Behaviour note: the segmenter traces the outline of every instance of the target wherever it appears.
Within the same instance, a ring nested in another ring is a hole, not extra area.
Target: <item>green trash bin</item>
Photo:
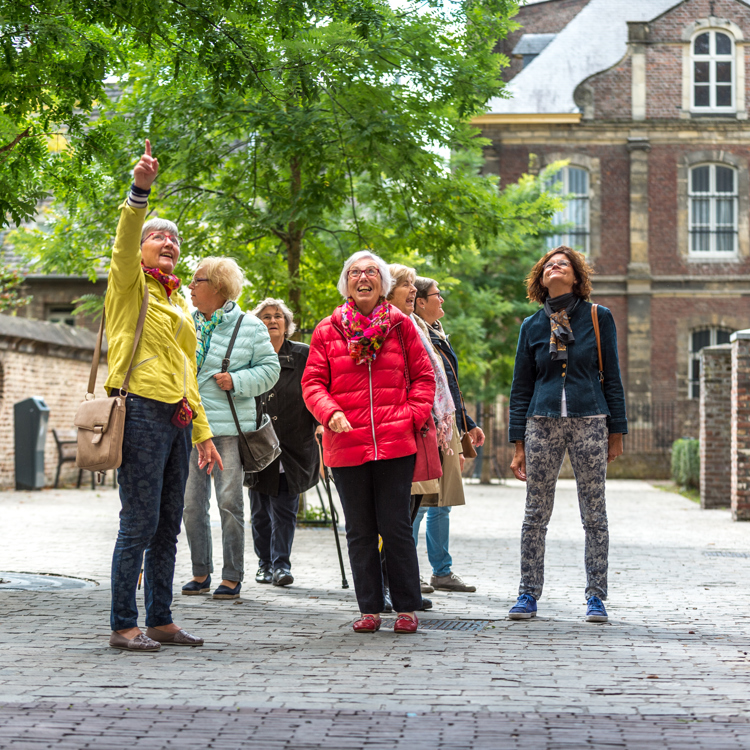
[[[44,456],[49,414],[49,408],[42,397],[32,397],[16,403],[14,407],[15,476],[16,480],[16,490],[40,490],[45,486]]]

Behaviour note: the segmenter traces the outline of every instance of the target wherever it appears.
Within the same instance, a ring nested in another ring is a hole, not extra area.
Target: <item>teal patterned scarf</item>
[[[199,311],[194,312],[197,337],[197,348],[196,352],[197,366],[197,370],[199,373],[203,365],[210,346],[211,337],[214,330],[223,318],[225,312],[224,308],[219,308],[208,318]]]

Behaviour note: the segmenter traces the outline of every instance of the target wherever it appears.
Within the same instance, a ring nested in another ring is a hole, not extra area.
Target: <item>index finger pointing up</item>
[[[149,156],[151,156],[151,145],[149,139],[145,139],[145,154]]]

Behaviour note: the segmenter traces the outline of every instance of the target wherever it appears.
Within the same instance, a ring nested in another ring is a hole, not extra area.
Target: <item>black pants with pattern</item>
[[[608,448],[608,433],[606,418],[534,418],[528,418],[525,437],[527,488],[526,506],[521,539],[521,582],[518,594],[530,594],[538,600],[543,591],[545,544],[547,529],[553,508],[556,484],[567,448],[576,479],[580,512],[585,534],[586,599],[593,595],[606,600],[607,592],[608,553],[609,540],[606,509],[605,488]]]

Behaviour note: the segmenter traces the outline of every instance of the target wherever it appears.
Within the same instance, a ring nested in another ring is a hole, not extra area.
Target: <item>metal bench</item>
[[[58,488],[61,469],[64,463],[71,462],[75,462],[77,450],[77,430],[73,429],[69,430],[61,430],[53,428],[52,433],[55,441],[58,454],[58,461],[55,480],[54,487]],[[80,488],[84,469],[79,469],[76,487]],[[95,489],[95,474],[91,471],[91,488]],[[116,472],[114,472],[114,479],[113,486],[116,486]]]

